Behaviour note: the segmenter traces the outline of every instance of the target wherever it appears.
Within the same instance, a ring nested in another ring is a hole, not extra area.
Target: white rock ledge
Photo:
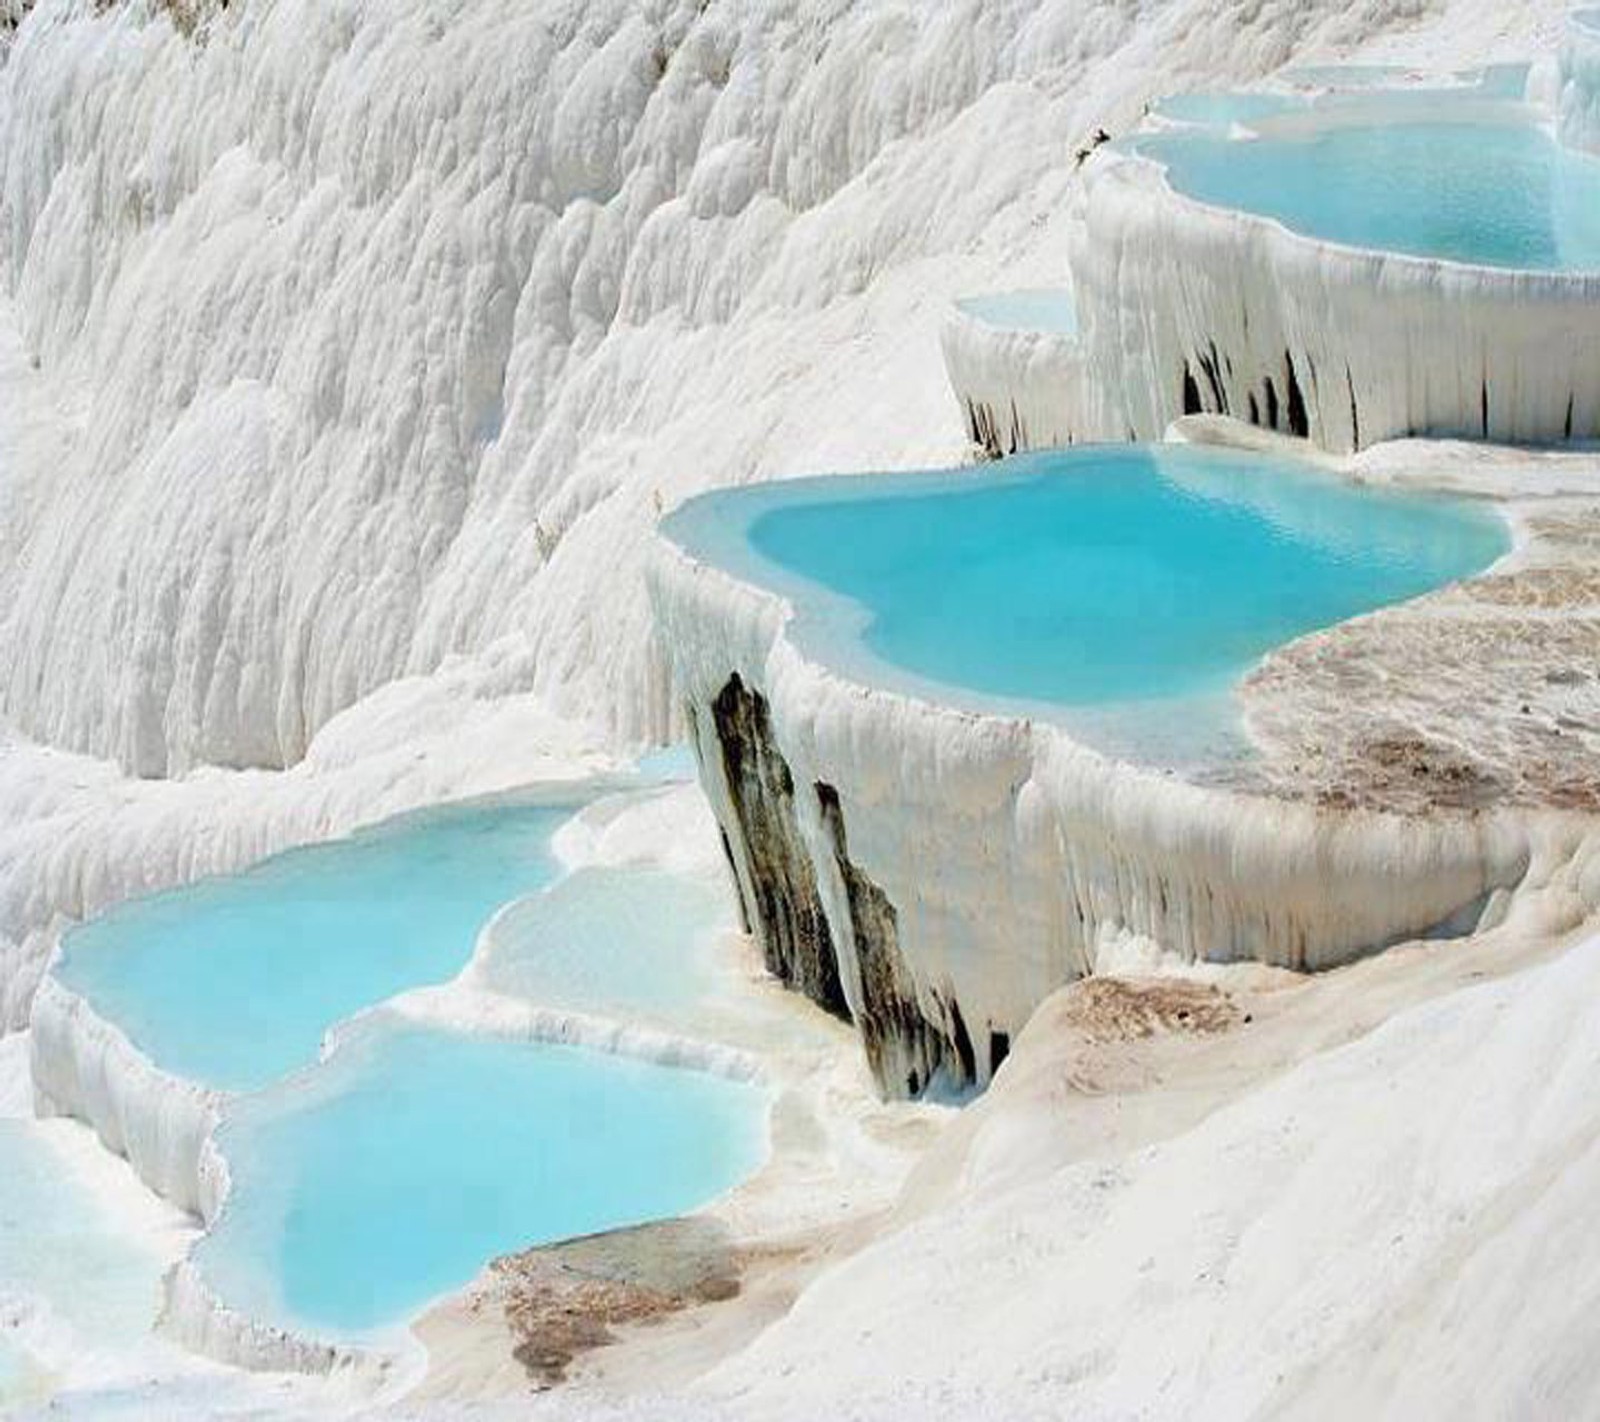
[[[37,1115],[68,1115],[89,1124],[109,1150],[126,1158],[142,1181],[159,1196],[209,1222],[216,1203],[203,1179],[202,1158],[228,1095],[159,1069],[116,1026],[99,1016],[88,1002],[47,972],[39,984],[32,1010],[31,1063]]]
[[[1087,220],[1071,258],[1086,345],[1104,387],[1065,420],[1081,437],[1158,439],[1175,417],[1218,413],[1310,439],[1324,450],[1347,453],[1382,441],[1420,435],[1461,437],[1510,444],[1600,438],[1600,386],[1584,376],[1600,362],[1600,274],[1499,269],[1347,247],[1294,233],[1272,219],[1203,205],[1174,191],[1159,163],[1118,151],[1094,158],[1087,176]]]
[[[1341,807],[1196,783],[1106,760],[1048,724],[961,711],[855,683],[803,656],[787,633],[792,609],[781,597],[737,580],[658,535],[648,573],[662,645],[670,649],[710,801],[723,833],[746,917],[774,972],[857,1023],[882,1090],[913,1094],[933,1080],[985,1083],[1038,1003],[1055,988],[1094,971],[1099,953],[1136,938],[1191,961],[1253,960],[1294,969],[1322,970],[1429,931],[1470,929],[1488,897],[1573,852],[1580,832],[1568,818],[1529,807],[1410,815],[1362,806]]]
[[[941,347],[950,384],[961,406],[972,443],[994,458],[1026,450],[1066,446],[1079,439],[1082,416],[1090,397],[1090,375],[1082,342],[1075,335],[1000,326],[957,306],[948,313],[941,328]]]
[[[337,1377],[362,1394],[376,1392],[403,1375],[423,1370],[419,1346],[402,1330],[395,1333],[390,1346],[329,1343],[251,1318],[219,1301],[192,1260],[179,1261],[164,1281],[166,1296],[160,1322],[162,1330],[192,1352],[226,1364],[253,1371],[288,1372]]]

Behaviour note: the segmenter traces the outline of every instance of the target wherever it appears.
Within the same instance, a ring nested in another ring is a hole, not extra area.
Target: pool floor
[[[510,904],[487,928],[476,979],[482,986],[546,1006],[600,1015],[657,1018],[687,1014],[719,993],[722,981],[719,939],[737,929],[732,899],[724,880],[647,868],[589,867],[578,869],[542,893]]]
[[[471,963],[461,991],[468,1013],[473,989],[622,1022],[646,1017],[679,1029],[723,983],[720,935],[733,927],[731,897],[720,878],[639,867],[561,870],[551,837],[592,794],[550,803],[500,799],[416,813],[333,843],[282,854],[245,872],[129,904],[73,933],[56,971],[165,1070],[232,1092],[216,1135],[231,1183],[221,1214],[191,1256],[221,1302],[250,1316],[316,1336],[360,1336],[398,1324],[504,1251],[688,1211],[731,1187],[757,1166],[766,1149],[766,1091],[739,1081],[581,1048],[545,1046],[408,1025],[388,1012],[351,1022],[352,1015],[414,987],[453,979]],[[0,1246],[26,1239],[26,1221],[7,1210],[35,1215],[39,1183],[11,1161],[0,1122],[0,1167],[15,1177],[0,1199]],[[26,1357],[0,1357],[0,1386],[31,1387]],[[343,1023],[336,1052],[319,1061],[324,1033]]]
[[[129,1241],[126,1222],[107,1213],[90,1190],[78,1182],[57,1143],[66,1123],[0,1119],[0,1416],[26,1404],[43,1405],[55,1386],[46,1368],[28,1352],[26,1325],[19,1340],[8,1337],[9,1330],[38,1316],[60,1349],[70,1343],[74,1350],[103,1357],[137,1349],[147,1337],[160,1305],[163,1260],[157,1252]]]
[[[1079,330],[1074,298],[1070,291],[1062,288],[1028,288],[964,297],[956,302],[957,308],[970,317],[996,329],[1023,332],[1037,332],[1066,337],[1076,336]]]
[[[580,1049],[520,1044],[409,1028],[383,1027],[351,1043],[313,1077],[240,1102],[218,1133],[236,1180],[220,1220],[194,1253],[202,1274],[224,1299],[258,1317],[329,1336],[357,1336],[410,1317],[437,1295],[467,1282],[488,1259],[510,1250],[690,1211],[754,1171],[766,1151],[765,1096],[761,1089],[715,1076]]]

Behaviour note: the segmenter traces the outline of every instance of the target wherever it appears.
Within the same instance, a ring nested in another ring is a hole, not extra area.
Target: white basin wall
[[[1100,438],[1159,438],[1174,419],[1187,413],[1216,413],[1307,437],[1325,450],[1347,452],[1389,439],[1427,434],[1526,444],[1600,437],[1600,383],[1588,374],[1600,366],[1600,277],[1484,268],[1348,248],[1299,236],[1268,219],[1209,207],[1173,192],[1158,165],[1127,154],[1098,158],[1088,178],[1087,222],[1071,256],[1088,354],[1108,391],[1123,392],[1121,419],[1109,398],[1099,407]]]
[[[228,1094],[181,1078],[157,1067],[120,1029],[94,1011],[90,1003],[47,972],[34,998],[30,1057],[37,1115],[74,1117],[92,1127],[109,1150],[126,1158],[138,1177],[157,1194],[194,1215],[209,1221],[216,1203],[207,1187],[203,1165],[206,1147]]]
[[[1095,387],[1080,338],[1048,332],[1012,329],[994,325],[958,308],[951,311],[940,330],[942,351],[951,386],[960,404],[971,440],[992,457],[1069,445],[1100,429],[1101,422],[1093,419],[1088,402],[1094,398]]]
[[[768,946],[774,897],[808,892],[797,878],[815,881],[847,998],[882,1090],[915,1093],[931,1079],[985,1083],[1036,1005],[1054,989],[1093,970],[1100,946],[1132,934],[1192,961],[1254,960],[1293,968],[1324,969],[1436,926],[1497,887],[1515,886],[1533,859],[1533,823],[1514,814],[1416,817],[1332,810],[1203,788],[1106,760],[1046,724],[960,712],[850,682],[805,658],[786,635],[787,604],[696,560],[659,537],[648,574],[659,630],[690,713],[704,787],[726,839],[751,929]],[[713,708],[734,677],[764,704],[770,739],[792,782],[792,812],[807,862],[783,884],[749,842]],[[890,929],[854,921],[846,872],[873,886],[891,908]],[[844,854],[826,807],[834,796],[848,843]],[[883,1008],[884,977],[895,1000]]]

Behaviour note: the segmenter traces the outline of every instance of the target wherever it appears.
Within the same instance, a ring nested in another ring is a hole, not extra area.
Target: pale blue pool
[[[220,1220],[194,1254],[203,1275],[222,1298],[254,1315],[327,1335],[358,1334],[407,1319],[435,1297],[468,1281],[489,1257],[532,1245],[686,1212],[725,1191],[758,1167],[767,1150],[765,1093],[757,1087],[694,1071],[669,1069],[606,1054],[385,1027],[351,1043],[313,1076],[238,1103],[218,1135],[236,1181]]]
[[[60,1347],[84,1348],[106,1358],[142,1347],[159,1310],[165,1261],[158,1249],[129,1236],[127,1222],[107,1213],[91,1191],[78,1180],[59,1146],[66,1128],[64,1123],[0,1119],[0,1417],[25,1404],[44,1407],[57,1382],[19,1340],[7,1338],[17,1319],[37,1315]]]
[[[542,894],[511,904],[493,919],[486,933],[478,969],[483,986],[546,1006],[608,1016],[685,1016],[720,991],[725,965],[716,952],[722,936],[736,930],[733,901],[726,881],[638,867],[593,866],[579,869]]]
[[[452,978],[470,958],[478,931],[501,905],[549,884],[558,874],[549,837],[575,806],[500,802],[448,807],[402,818],[349,838],[280,855],[242,874],[209,880],[122,906],[70,934],[56,975],[122,1029],[160,1068],[229,1091],[256,1089],[316,1060],[324,1032],[339,1020],[408,988]]]
[[[1306,108],[1308,101],[1304,96],[1270,91],[1197,91],[1163,98],[1153,111],[1162,117],[1178,122],[1225,128],[1235,123],[1247,125],[1261,119]]]
[[[1396,65],[1327,63],[1323,64],[1295,65],[1280,71],[1277,77],[1287,83],[1303,88],[1354,91],[1392,87],[1404,80],[1409,72],[1404,67]]]
[[[1291,461],[1197,448],[1120,446],[1036,454],[991,469],[799,481],[714,493],[690,502],[663,523],[664,532],[694,554],[790,596],[799,610],[793,634],[811,653],[851,674],[980,708],[1019,706],[1046,717],[1084,707],[1154,705],[1164,726],[1185,721],[1169,709],[1179,698],[1213,698],[1270,649],[1300,635],[1482,570],[1509,547],[1506,525],[1490,511],[1457,501],[1359,488]]]
[[[1441,98],[1420,93],[1384,99],[1390,121],[1369,118],[1324,126],[1268,125],[1259,137],[1236,141],[1215,130],[1198,129],[1149,135],[1134,140],[1135,150],[1164,164],[1173,189],[1203,203],[1273,218],[1302,235],[1356,247],[1492,267],[1563,272],[1600,271],[1600,159],[1562,146],[1546,130],[1526,122],[1455,121],[1427,116],[1441,112]]]
[[[961,311],[977,320],[1001,330],[1039,331],[1062,336],[1074,336],[1079,332],[1074,300],[1071,291],[1054,288],[1035,288],[984,294],[960,299],[956,304]]]

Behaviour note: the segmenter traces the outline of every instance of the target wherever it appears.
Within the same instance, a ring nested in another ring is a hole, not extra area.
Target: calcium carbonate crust
[[[434,676],[507,640],[519,649],[503,685],[630,744],[674,734],[677,716],[639,572],[657,507],[706,488],[820,467],[946,463],[961,447],[933,341],[939,302],[1054,244],[1051,216],[1075,184],[1071,144],[1099,123],[1121,128],[1162,88],[1208,76],[1259,78],[1299,48],[1349,43],[1416,20],[1422,0],[1171,0],[1151,12],[1115,0],[979,1],[920,7],[865,0],[823,11],[797,0],[462,1],[258,0],[227,6],[199,36],[182,34],[161,5],[40,0],[0,64],[0,273],[39,385],[71,412],[71,447],[20,471],[23,495],[0,509],[0,713],[36,741],[100,756],[146,778],[208,766],[292,766],[330,719],[400,676]]]
[[[1569,14],[1558,60],[1557,93],[1558,131],[1562,142],[1572,147],[1600,153],[1600,8],[1579,8]]]
[[[235,1367],[261,1372],[292,1372],[338,1378],[360,1393],[374,1393],[391,1386],[398,1393],[426,1370],[421,1348],[403,1333],[396,1334],[387,1347],[327,1343],[251,1318],[219,1300],[192,1259],[179,1261],[165,1277],[165,1297],[159,1325],[164,1332],[195,1353]]]
[[[126,1158],[140,1178],[157,1194],[198,1217],[207,1218],[200,1160],[227,1101],[227,1094],[178,1077],[155,1066],[118,1027],[101,1017],[86,1000],[47,972],[33,1001],[31,1063],[37,1115],[69,1115],[90,1124],[108,1149]]]

